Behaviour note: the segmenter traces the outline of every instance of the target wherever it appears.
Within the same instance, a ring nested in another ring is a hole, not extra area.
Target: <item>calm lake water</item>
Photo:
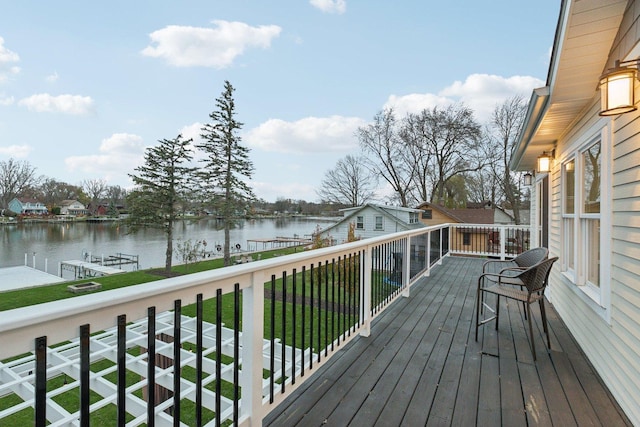
[[[116,222],[103,223],[46,223],[0,226],[0,267],[24,265],[27,253],[27,264],[32,267],[35,252],[35,268],[44,271],[46,258],[47,273],[58,274],[58,264],[62,261],[83,259],[83,254],[89,253],[95,256],[107,256],[119,253],[139,255],[140,269],[164,266],[164,260],[166,248],[166,237],[161,231],[152,229],[141,230],[136,234],[127,234],[126,227]],[[323,219],[291,218],[243,220],[231,232],[231,244],[234,249],[239,244],[242,251],[257,248],[254,242],[249,249],[247,240],[281,237],[310,237],[318,225],[324,229],[336,221]],[[215,220],[205,219],[196,222],[186,221],[179,222],[174,229],[174,247],[177,239],[194,241],[204,239],[207,243],[207,250],[215,250],[216,244],[224,244],[224,232],[216,228],[221,224]],[[174,263],[179,264],[174,252]],[[262,250],[262,244],[258,244],[257,250]]]

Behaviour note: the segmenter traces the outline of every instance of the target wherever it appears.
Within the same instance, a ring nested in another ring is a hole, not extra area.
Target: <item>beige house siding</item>
[[[602,197],[610,197],[610,201],[603,200],[603,207],[610,203],[608,211],[601,210],[601,260],[604,252],[610,249],[610,265],[600,265],[602,281],[610,286],[609,296],[603,299],[604,307],[590,299],[585,292],[569,280],[561,270],[565,260],[561,259],[551,276],[549,298],[615,397],[634,424],[640,425],[640,118],[639,112],[609,118],[598,117],[600,93],[596,92],[581,118],[557,143],[555,165],[550,177],[551,210],[550,214],[549,243],[551,255],[562,255],[562,220],[561,163],[566,156],[595,136],[602,135],[603,162],[607,143],[610,147],[610,174],[602,177],[604,185],[610,184],[610,188],[602,193]],[[625,57],[640,39],[638,20],[640,13],[640,2],[631,0],[608,62],[610,67],[615,59]],[[535,225],[537,212],[532,209],[532,221]],[[636,81],[636,94],[640,90]]]

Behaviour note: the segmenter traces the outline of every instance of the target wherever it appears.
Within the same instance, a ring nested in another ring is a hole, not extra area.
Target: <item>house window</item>
[[[419,219],[418,218],[418,213],[416,212],[410,212],[409,217],[409,223],[412,224],[418,223]]]
[[[582,194],[582,208],[580,214],[580,221],[581,233],[583,237],[585,250],[584,255],[584,279],[588,284],[599,287],[600,283],[599,276],[599,267],[600,255],[599,251],[600,243],[600,210],[601,154],[601,145],[598,141],[597,143],[587,148],[582,154],[582,179],[580,183]]]
[[[376,216],[375,219],[375,230],[380,231],[378,230],[383,230],[383,217],[381,216]]]
[[[425,209],[422,213],[422,219],[432,219],[432,210],[430,209],[426,210]]]
[[[564,244],[564,269],[573,275],[575,270],[574,259],[574,249],[575,243],[574,239],[575,209],[575,160],[573,159],[563,165],[563,187],[564,191],[563,204],[563,224],[564,236],[563,240]]]
[[[463,245],[468,246],[471,244],[471,233],[467,232],[464,232],[463,235]]]
[[[601,306],[606,306],[609,289],[601,289],[601,262],[609,263],[609,258],[605,255],[603,261],[600,247],[602,243],[601,238],[601,201],[603,170],[602,150],[603,145],[599,139],[581,148],[568,160],[562,164],[562,246],[563,270],[566,276]]]
[[[364,230],[364,217],[362,216],[357,216],[356,219],[356,229]]]

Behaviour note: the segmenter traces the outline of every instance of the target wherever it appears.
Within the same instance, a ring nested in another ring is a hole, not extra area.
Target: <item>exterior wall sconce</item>
[[[523,184],[526,186],[531,186],[533,182],[533,176],[530,172],[526,172],[523,176]]]
[[[552,154],[547,152],[543,152],[537,159],[537,167],[536,169],[537,173],[545,173],[550,172],[551,168]]]
[[[635,103],[634,89],[635,83],[640,65],[640,59],[620,62],[619,59],[615,61],[614,68],[610,69],[600,77],[601,103],[601,107],[600,116],[608,116],[621,114],[637,110]]]

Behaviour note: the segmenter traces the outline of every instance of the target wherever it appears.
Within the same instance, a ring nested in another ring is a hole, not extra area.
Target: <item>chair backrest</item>
[[[537,264],[523,271],[519,277],[526,287],[529,293],[544,291],[544,290],[547,285],[550,272],[553,265],[558,259],[558,257],[554,257],[543,260]]]
[[[530,267],[537,264],[541,261],[547,258],[549,252],[547,248],[543,247],[537,247],[524,252],[519,255],[512,260],[520,267]]]

